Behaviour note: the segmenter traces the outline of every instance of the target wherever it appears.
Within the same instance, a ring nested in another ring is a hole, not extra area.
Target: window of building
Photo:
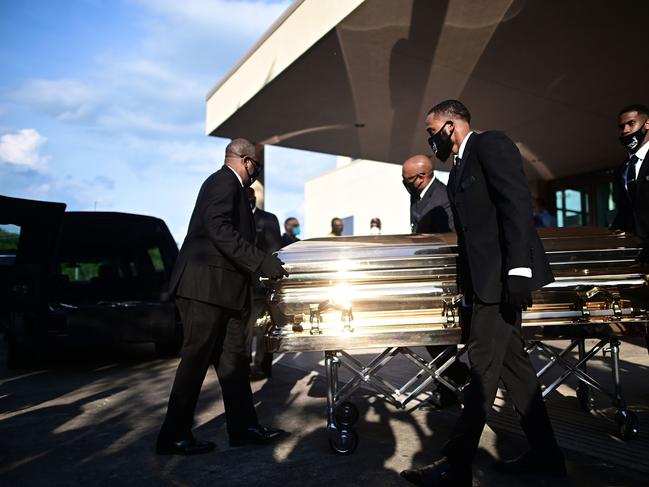
[[[548,186],[555,208],[549,208],[550,211],[556,210],[557,223],[558,227],[593,226],[610,226],[616,213],[616,209],[612,197],[612,185],[613,169],[552,181]]]
[[[343,224],[344,226],[343,231],[343,235],[346,236],[352,236],[354,233],[354,219],[353,215],[348,217],[342,218]]]

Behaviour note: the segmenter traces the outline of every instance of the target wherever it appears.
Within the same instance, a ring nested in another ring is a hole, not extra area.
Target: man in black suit
[[[449,178],[448,193],[453,211],[458,239],[458,272],[460,288],[466,299],[472,302],[472,315],[467,345],[470,364],[470,382],[465,390],[464,409],[451,437],[443,449],[443,457],[431,465],[418,469],[402,471],[402,476],[416,485],[437,486],[470,486],[472,482],[471,467],[487,417],[492,407],[500,379],[504,383],[508,394],[520,416],[522,427],[531,446],[530,451],[515,460],[496,464],[499,470],[510,473],[530,472],[562,475],[566,474],[563,456],[556,442],[535,372],[525,351],[521,331],[522,309],[530,305],[532,292],[554,280],[541,242],[533,225],[531,199],[519,151],[513,142],[500,132],[474,133],[470,127],[470,112],[457,100],[449,100],[432,107],[426,118],[430,145],[437,157],[444,162],[453,152],[455,161]]]
[[[446,233],[455,231],[452,213],[445,185],[434,176],[433,164],[430,158],[424,155],[414,155],[402,164],[402,174],[403,184],[410,195],[410,221],[412,233]]]
[[[279,437],[284,432],[259,426],[253,402],[249,379],[249,368],[245,324],[250,311],[251,289],[251,276],[258,271],[268,278],[280,278],[288,275],[277,257],[263,252],[255,247],[255,225],[249,202],[243,190],[257,178],[259,168],[254,145],[244,139],[234,139],[226,148],[224,166],[209,177],[202,185],[190,221],[189,228],[170,279],[170,291],[176,295],[176,302],[184,328],[184,340],[180,360],[171,392],[166,416],[157,440],[157,453],[162,454],[182,454],[187,455],[207,452],[216,447],[214,443],[195,439],[191,431],[196,404],[206,372],[210,364],[214,366],[222,389],[230,446],[238,446],[250,443],[267,443]]]
[[[641,260],[648,260],[649,244],[649,164],[643,164],[649,150],[649,109],[646,105],[635,104],[622,109],[618,115],[618,124],[620,141],[627,151],[627,158],[614,174],[613,185],[613,196],[617,209],[617,213],[611,228],[636,233],[644,241],[644,248],[641,256]]]
[[[447,233],[455,231],[454,223],[446,186],[435,177],[432,160],[424,155],[415,155],[406,160],[402,166],[402,183],[410,195],[410,220],[412,233]],[[430,401],[437,407],[445,407],[458,402],[455,394],[439,383]],[[441,346],[426,346],[427,350],[431,357],[435,358],[446,351],[448,358],[456,353],[457,347]],[[466,377],[457,361],[448,369],[446,374],[457,383],[465,381]]]
[[[247,325],[247,330],[249,334],[247,349],[251,350],[253,337],[256,337],[256,350],[253,367],[250,376],[254,381],[272,377],[272,367],[273,353],[265,351],[263,344],[263,329],[256,327],[256,322],[265,310],[267,298],[266,290],[261,286],[257,275],[253,285],[253,300],[249,319]],[[256,246],[265,253],[273,253],[280,249],[282,245],[278,220],[275,215],[257,207],[257,201],[255,190],[251,187],[247,187],[246,192],[253,213],[256,229]]]

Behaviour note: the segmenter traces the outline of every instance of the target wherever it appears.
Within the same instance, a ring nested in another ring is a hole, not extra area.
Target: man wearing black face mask
[[[454,232],[453,218],[447,194],[446,187],[442,182],[435,178],[432,161],[426,155],[414,155],[402,164],[402,181],[411,198],[410,205],[410,217],[411,229],[413,233],[441,233]]]
[[[448,198],[446,186],[434,176],[433,164],[430,158],[424,155],[414,155],[402,164],[402,183],[410,195],[410,220],[412,233],[447,233],[455,231],[452,212]],[[446,387],[438,384],[430,402],[435,406],[441,408],[457,403],[457,397]],[[466,382],[466,375],[459,363],[455,363],[447,370],[447,375],[458,383]],[[456,352],[456,347],[439,346],[426,346],[427,350],[432,359],[449,349],[447,353],[452,354]]]
[[[157,453],[187,455],[205,453],[216,447],[213,442],[196,440],[191,431],[196,404],[207,369],[211,365],[215,368],[221,387],[225,409],[227,429],[231,446],[269,443],[282,435],[283,431],[263,427],[258,422],[253,402],[249,378],[249,351],[246,347],[246,323],[250,310],[252,283],[251,276],[258,271],[264,276],[277,279],[288,275],[278,258],[255,247],[255,222],[244,188],[251,185],[259,170],[254,144],[244,139],[234,139],[226,148],[224,166],[206,179],[199,192],[186,236],[170,278],[170,292],[176,296],[176,303],[184,329],[184,341],[180,360],[171,392],[166,416],[157,440]]]
[[[505,384],[507,395],[520,415],[522,427],[531,446],[530,451],[513,461],[497,463],[497,468],[506,473],[534,473],[564,476],[566,472],[563,456],[556,442],[535,372],[526,353],[521,333],[522,308],[531,305],[531,292],[554,280],[541,242],[533,225],[531,199],[519,151],[511,140],[499,132],[474,133],[470,126],[471,117],[467,108],[458,100],[447,100],[432,108],[425,119],[431,147],[440,160],[446,160],[454,153],[454,164],[449,178],[448,189],[458,240],[458,270],[459,286],[466,302],[472,305],[470,323],[462,323],[463,328],[468,325],[467,353],[470,364],[470,381],[464,392],[464,408],[451,437],[442,450],[442,458],[427,467],[404,471],[400,474],[409,481],[419,486],[472,486],[472,464],[487,417],[492,407],[500,379]]]
[[[636,104],[623,108],[618,115],[619,140],[627,151],[627,158],[614,174],[613,185],[613,196],[617,209],[617,213],[611,228],[636,233],[644,241],[644,249],[639,259],[649,261],[649,206],[649,164],[644,164],[649,148],[649,108],[644,105]]]

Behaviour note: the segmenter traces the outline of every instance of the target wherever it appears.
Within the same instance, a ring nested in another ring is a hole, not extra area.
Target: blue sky
[[[178,242],[182,241],[197,192],[203,180],[222,164],[224,148],[228,140],[204,136],[205,95],[256,42],[290,2],[286,1],[165,0],[0,0],[0,194],[67,203],[69,209],[136,212],[164,218]],[[274,147],[266,147],[266,209],[277,214],[280,220],[293,215],[303,218],[303,181],[336,166],[334,157]]]

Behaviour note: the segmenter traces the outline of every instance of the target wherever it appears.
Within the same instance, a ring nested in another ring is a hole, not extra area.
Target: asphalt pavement
[[[326,382],[323,378],[320,353],[279,356],[272,379],[253,383],[254,399],[261,422],[290,431],[290,436],[276,444],[264,447],[228,447],[223,406],[214,370],[210,370],[204,384],[195,421],[195,436],[217,442],[216,452],[192,457],[155,455],[154,445],[178,359],[158,359],[150,346],[128,346],[86,350],[72,349],[54,351],[31,369],[9,370],[4,366],[6,350],[3,342],[0,348],[0,484],[7,486],[230,486],[408,486],[399,476],[399,470],[430,463],[443,443],[458,416],[460,409],[401,411],[362,388],[352,398],[362,414],[356,428],[360,443],[355,453],[347,456],[334,455],[329,447],[325,427]],[[629,406],[639,415],[642,435],[628,444],[616,437],[612,411],[608,403],[590,413],[568,413],[569,389],[558,391],[556,399],[548,398],[548,408],[567,458],[569,475],[566,480],[540,476],[507,477],[494,472],[490,465],[498,458],[510,458],[525,450],[526,445],[505,403],[498,407],[483,435],[474,468],[474,486],[648,486],[649,471],[641,459],[649,457],[649,386],[649,357],[641,347],[633,346],[627,355],[633,360],[623,362],[623,378],[628,385]],[[580,420],[581,415],[588,426],[586,434]],[[401,369],[397,363],[393,374],[399,376]],[[623,461],[636,455],[639,460]]]

